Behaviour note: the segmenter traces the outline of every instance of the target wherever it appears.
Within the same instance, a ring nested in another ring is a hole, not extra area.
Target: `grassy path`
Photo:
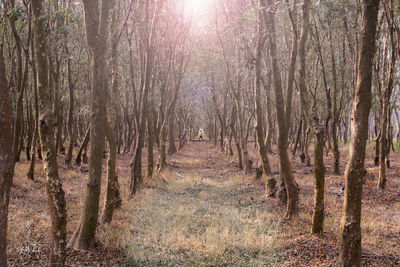
[[[170,159],[171,167],[158,178],[157,186],[150,186],[141,192],[136,198],[137,203],[133,213],[127,244],[128,264],[134,266],[141,265],[164,266],[187,265],[250,266],[267,265],[274,266],[282,260],[276,250],[281,236],[279,226],[279,216],[271,205],[266,204],[269,200],[265,199],[262,187],[256,187],[244,178],[241,172],[206,142],[187,146],[183,152]]]

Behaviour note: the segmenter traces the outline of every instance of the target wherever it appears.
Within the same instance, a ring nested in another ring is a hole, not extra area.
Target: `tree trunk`
[[[106,198],[104,204],[103,212],[101,217],[101,221],[107,224],[111,223],[113,215],[114,210],[120,207],[122,202],[120,194],[119,189],[118,177],[116,173],[116,165],[117,143],[117,139],[114,131],[110,127],[106,121],[106,127],[105,131],[110,150],[107,163],[107,179]]]
[[[64,193],[61,182],[59,178],[56,147],[54,142],[55,120],[53,111],[49,103],[51,103],[50,94],[50,89],[48,86],[48,73],[47,50],[47,39],[45,33],[45,18],[42,5],[43,0],[32,0],[31,2],[34,19],[34,25],[37,68],[37,87],[39,103],[39,130],[41,146],[43,153],[43,165],[46,175],[46,187],[48,200],[49,212],[51,220],[50,243],[50,254],[48,266],[61,266],[65,265],[66,253],[65,247],[66,243],[66,205]]]
[[[155,136],[153,120],[153,114],[151,110],[154,105],[153,101],[150,101],[148,109],[147,120],[147,130],[148,134],[147,145],[148,156],[147,173],[148,178],[153,176],[154,166],[154,158],[153,149],[155,141]]]
[[[69,143],[68,150],[66,156],[65,163],[67,167],[67,168],[71,168],[72,157],[73,147],[75,142],[75,138],[73,130],[73,122],[74,96],[74,87],[72,79],[71,66],[70,58],[68,57],[67,65],[68,73],[68,79],[69,97],[69,101],[68,120],[67,124],[69,139]],[[68,48],[67,50],[67,55],[68,53]]]
[[[29,168],[27,175],[27,178],[31,180],[34,180],[35,161],[36,160],[35,153],[36,146],[38,134],[37,124],[37,120],[35,120],[35,129],[34,129],[32,145],[31,150],[31,156]]]
[[[270,164],[268,158],[266,147],[264,141],[263,121],[262,110],[260,101],[261,95],[260,91],[261,83],[261,73],[262,51],[264,49],[265,37],[263,36],[262,17],[261,12],[258,12],[258,22],[257,39],[258,37],[256,52],[255,72],[254,91],[254,98],[255,114],[256,122],[255,127],[256,139],[255,141],[257,145],[259,155],[261,159],[262,167],[266,182],[266,192],[268,196],[274,196],[276,191],[275,186],[271,187],[267,185],[275,185],[276,183],[275,179],[272,175]],[[259,3],[260,8],[262,8],[261,3]],[[271,179],[275,182],[269,181]]]
[[[119,91],[118,60],[118,49],[119,37],[118,39],[119,32],[116,30],[112,33],[111,52],[111,60],[110,64],[111,66],[112,86],[110,94],[110,98],[108,111],[105,123],[105,133],[109,146],[109,152],[107,164],[107,178],[106,199],[105,197],[103,212],[101,218],[101,222],[108,224],[110,224],[112,220],[114,210],[120,207],[122,202],[119,189],[118,176],[116,170],[117,147],[118,143],[117,132],[119,121],[119,112],[118,108],[119,102]],[[119,9],[115,8],[112,11],[111,29],[117,27],[117,17],[120,11]]]
[[[280,175],[282,175],[287,194],[287,201],[286,218],[290,218],[298,213],[298,199],[299,197],[298,188],[293,175],[291,163],[288,154],[288,133],[286,117],[284,105],[275,104],[278,127],[278,151],[280,162]],[[273,81],[275,92],[275,103],[284,103],[282,83],[280,70],[277,56],[275,26],[275,10],[269,10],[268,14],[264,9],[265,19],[265,27],[270,28],[269,43],[269,47],[272,66],[273,74]],[[268,0],[268,4],[269,8],[273,9],[273,0]],[[261,0],[263,1],[265,4],[265,0]]]
[[[340,110],[338,110],[337,103],[337,92],[338,92],[336,67],[336,63],[333,45],[332,34],[332,32],[330,32],[330,47],[332,66],[333,81],[334,85],[333,98],[333,120],[332,120],[330,129],[331,131],[331,135],[333,147],[334,163],[334,174],[339,175],[340,175],[340,153],[338,143],[337,129],[339,125],[339,120]],[[341,89],[344,90],[344,88]]]
[[[89,143],[90,137],[90,127],[89,127],[86,132],[84,139],[80,147],[79,148],[76,158],[76,163],[79,167],[81,165],[83,149],[84,150],[86,151],[88,143]]]
[[[109,0],[103,0],[101,3],[101,13],[99,10],[99,3],[95,0],[84,0],[85,27],[87,43],[91,68],[91,81],[92,86],[91,95],[91,103],[90,107],[91,111],[90,126],[90,147],[89,170],[89,176],[87,184],[85,199],[80,222],[69,242],[69,246],[76,249],[87,250],[94,246],[98,217],[102,170],[102,162],[104,150],[104,145],[107,101],[106,100],[106,83],[105,78],[106,74],[105,70],[106,64],[105,60],[108,25],[109,9]]]
[[[170,117],[169,115],[168,130],[168,155],[170,156],[176,153],[177,151],[176,145],[175,142],[175,135],[174,118],[173,114],[174,112],[174,108],[172,108],[171,113]]]
[[[325,138],[324,133],[324,129],[321,127],[319,131],[314,132],[314,205],[312,223],[312,233],[317,234],[323,234],[324,209],[324,194],[325,174],[325,170],[323,157],[324,149]]]
[[[300,119],[300,124],[299,124],[297,133],[296,138],[296,139],[292,152],[292,153],[293,158],[296,154],[297,149],[300,142],[302,130],[303,124],[303,118]]]
[[[13,144],[11,113],[10,101],[8,84],[5,75],[6,74],[3,56],[3,48],[1,45],[0,50],[0,124],[0,267],[7,267],[7,235],[8,213],[10,193],[14,171]]]
[[[368,136],[368,120],[371,104],[371,91],[372,69],[373,60],[375,53],[375,47],[377,18],[379,7],[379,0],[363,0],[363,19],[361,36],[361,45],[359,53],[358,72],[357,84],[353,103],[352,120],[352,128],[351,140],[349,150],[349,159],[345,173],[345,190],[343,210],[343,216],[341,222],[341,236],[339,248],[340,250],[337,266],[361,266],[361,206],[362,188],[365,171],[364,167],[366,143]]]
[[[390,107],[390,101],[393,85],[393,77],[395,70],[397,50],[396,43],[394,39],[394,30],[393,21],[390,19],[393,18],[393,14],[388,14],[393,11],[393,7],[388,8],[385,4],[385,10],[389,32],[391,44],[391,49],[392,49],[390,66],[387,83],[384,93],[383,98],[383,103],[381,111],[381,125],[380,129],[381,137],[380,147],[379,166],[380,166],[379,173],[379,181],[378,186],[381,190],[385,190],[386,180],[386,167],[390,167],[387,156],[390,152],[390,147],[392,143],[390,123],[391,116]]]
[[[150,26],[149,32],[147,34],[145,42],[146,55],[145,60],[145,64],[144,83],[141,89],[141,97],[139,109],[140,111],[137,118],[137,124],[136,143],[134,151],[134,155],[132,160],[130,164],[131,168],[130,183],[129,192],[130,190],[130,197],[132,197],[137,191],[143,179],[142,174],[142,150],[144,145],[145,133],[145,128],[147,117],[148,94],[151,87],[151,77],[153,68],[154,54],[153,56],[154,50],[153,43],[154,33],[154,29],[158,16],[157,11],[158,13],[158,5],[153,16],[153,20],[150,25],[149,21],[145,21],[147,25]],[[147,20],[151,14],[146,15]]]

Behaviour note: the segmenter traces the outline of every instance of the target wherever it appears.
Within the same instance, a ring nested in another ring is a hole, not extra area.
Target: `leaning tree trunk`
[[[284,105],[275,105],[276,108],[278,128],[278,151],[280,162],[280,173],[283,178],[287,193],[287,201],[286,218],[290,218],[298,213],[298,205],[299,191],[294,177],[290,160],[288,154],[288,132]],[[275,92],[275,103],[284,103],[281,75],[278,62],[276,45],[275,22],[275,10],[269,10],[268,13],[264,10],[265,20],[265,26],[270,28],[269,41],[269,47],[273,73],[273,81]],[[273,9],[273,4],[272,0],[268,0],[269,7]],[[263,0],[265,7],[265,0]]]
[[[90,127],[88,127],[88,128],[85,135],[84,139],[80,147],[79,148],[75,161],[78,167],[79,166],[81,165],[82,158],[82,154],[84,150],[86,151],[88,143],[89,143],[90,137]]]
[[[352,119],[352,128],[351,140],[349,150],[349,159],[345,173],[345,190],[343,210],[343,216],[341,222],[341,226],[340,243],[339,247],[340,251],[337,266],[361,266],[361,202],[363,181],[365,174],[364,164],[365,158],[366,143],[368,136],[368,119],[371,106],[371,91],[372,69],[373,60],[375,53],[375,47],[377,18],[379,7],[379,0],[363,0],[364,5],[363,10],[363,19],[361,37],[361,44],[359,54],[357,86],[355,92],[353,104]]]
[[[51,103],[50,94],[50,89],[48,85],[47,39],[45,33],[45,17],[43,11],[43,0],[32,0],[31,2],[34,19],[34,31],[36,52],[37,70],[37,88],[39,103],[39,131],[41,147],[43,154],[43,164],[46,175],[46,187],[48,202],[49,212],[51,220],[50,243],[50,254],[48,266],[61,266],[65,265],[66,253],[65,247],[66,243],[66,206],[65,197],[61,182],[59,177],[57,159],[57,153],[54,140],[55,120],[53,111],[49,103]]]
[[[8,213],[10,190],[12,183],[14,168],[14,161],[12,147],[13,136],[12,133],[11,111],[8,84],[5,75],[6,74],[3,56],[3,49],[1,46],[0,51],[0,267],[7,267],[7,233]]]
[[[83,206],[81,220],[69,242],[69,246],[78,249],[86,250],[94,246],[99,210],[99,202],[101,186],[102,166],[102,162],[104,150],[104,146],[106,114],[105,110],[107,102],[106,97],[105,65],[106,43],[108,25],[109,5],[109,0],[103,0],[101,3],[101,16],[100,13],[97,0],[84,0],[85,26],[86,36],[91,67],[91,78],[93,87],[91,91],[91,103],[90,134],[89,178],[87,184],[85,200]]]

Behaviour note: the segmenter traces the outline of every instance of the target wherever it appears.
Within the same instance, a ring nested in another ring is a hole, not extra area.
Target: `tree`
[[[46,188],[48,200],[48,204],[51,221],[50,242],[50,249],[49,266],[63,266],[65,262],[66,256],[65,245],[66,247],[66,207],[65,196],[59,176],[58,169],[56,148],[54,140],[54,125],[55,120],[53,111],[50,105],[50,89],[48,83],[47,39],[45,32],[45,18],[43,10],[43,0],[33,0],[31,3],[34,17],[33,22],[36,53],[37,69],[37,88],[39,103],[39,129],[41,148],[43,152],[43,165],[46,175]]]
[[[255,124],[256,138],[257,146],[263,169],[263,173],[266,177],[266,191],[269,196],[274,196],[275,192],[275,180],[272,176],[272,172],[268,158],[266,146],[264,141],[263,122],[262,109],[260,101],[261,94],[260,89],[262,81],[261,73],[262,53],[266,39],[266,35],[263,31],[263,20],[262,12],[260,11],[258,13],[258,35],[257,40],[255,70],[254,93],[254,102],[255,108],[256,126]],[[259,6],[260,10],[266,8],[259,1]],[[272,184],[274,186],[267,186]]]
[[[6,76],[3,54],[3,44],[0,44],[0,267],[7,267],[7,232],[8,210],[10,195],[10,190],[12,183],[14,168],[14,161],[12,147],[12,139],[13,141],[12,133],[11,110],[8,84],[5,74]]]
[[[364,164],[365,156],[366,143],[368,136],[368,119],[371,106],[371,94],[372,68],[375,51],[375,43],[378,11],[379,9],[379,0],[364,0],[362,28],[361,33],[361,44],[359,50],[358,74],[357,81],[353,103],[352,118],[352,128],[351,140],[349,150],[349,159],[345,173],[345,190],[342,222],[341,220],[340,251],[338,261],[338,266],[361,266],[361,202],[363,181],[365,174]]]
[[[98,1],[92,0],[83,0],[85,19],[85,30],[90,62],[92,87],[91,92],[91,99],[90,138],[89,178],[88,180],[85,199],[80,222],[69,242],[69,246],[78,249],[82,249],[86,250],[94,246],[94,241],[98,218],[99,208],[99,201],[101,185],[102,167],[102,162],[104,149],[105,127],[107,121],[105,109],[107,103],[106,98],[106,88],[105,71],[106,65],[104,55],[106,51],[106,44],[108,29],[109,5],[109,1],[105,0],[101,2],[100,11]]]
[[[151,89],[151,78],[153,69],[154,57],[154,45],[153,41],[155,37],[155,29],[159,14],[160,6],[162,1],[157,2],[151,21],[149,21],[150,17],[150,11],[149,0],[146,0],[146,23],[147,31],[145,35],[144,45],[145,49],[145,67],[144,80],[141,87],[140,98],[138,107],[137,122],[137,127],[136,144],[133,158],[130,164],[131,166],[130,185],[129,189],[131,197],[136,193],[143,179],[142,174],[142,150],[144,146],[145,136],[145,129],[147,118],[147,114],[148,96]]]
[[[280,166],[280,174],[283,178],[287,194],[287,201],[286,218],[290,218],[298,213],[298,200],[299,194],[297,184],[296,184],[288,154],[288,124],[284,105],[275,104],[278,127],[278,150]],[[283,91],[281,73],[278,62],[276,44],[275,21],[275,13],[276,11],[272,0],[268,0],[268,12],[264,9],[263,11],[265,19],[265,26],[266,28],[270,27],[270,32],[268,37],[269,45],[269,51],[273,76],[273,82],[275,94],[275,103],[285,103],[283,96]],[[265,5],[265,0],[261,0],[264,7]]]
[[[299,74],[299,83],[301,103],[304,116],[314,135],[314,204],[312,224],[312,233],[319,234],[323,233],[324,209],[324,195],[325,173],[325,169],[323,156],[325,139],[326,126],[321,125],[317,113],[314,102],[312,115],[310,114],[309,99],[309,95],[305,81],[306,65],[306,41],[310,26],[309,19],[309,12],[311,4],[309,0],[305,0],[303,6],[303,28],[299,48],[300,67]]]

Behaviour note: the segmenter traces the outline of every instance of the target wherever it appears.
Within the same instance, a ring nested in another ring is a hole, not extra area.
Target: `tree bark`
[[[396,43],[394,39],[394,28],[392,18],[393,18],[392,7],[388,8],[387,3],[384,3],[386,17],[389,30],[389,36],[392,50],[390,58],[391,59],[390,64],[388,78],[386,87],[384,91],[381,112],[380,138],[379,172],[379,178],[378,187],[382,190],[384,190],[386,185],[386,169],[388,161],[387,156],[390,152],[390,147],[392,140],[390,130],[390,119],[391,115],[390,110],[390,100],[392,92],[393,84],[393,77],[395,70],[397,50]]]
[[[82,157],[83,150],[86,150],[90,139],[90,127],[88,127],[88,128],[85,135],[84,140],[82,142],[81,146],[80,146],[75,160],[77,165],[79,166],[81,165]]]
[[[67,124],[69,140],[69,143],[65,161],[66,166],[71,169],[72,156],[73,148],[75,141],[75,136],[73,130],[73,124],[74,118],[73,120],[74,100],[74,84],[72,80],[71,65],[70,58],[68,57],[67,62],[68,79],[69,99],[68,121]],[[66,48],[66,52],[68,56],[68,49],[68,48]]]
[[[145,44],[146,51],[145,64],[145,74],[144,83],[140,90],[142,90],[141,94],[140,107],[139,105],[140,113],[138,114],[137,125],[136,144],[133,158],[130,164],[131,168],[130,183],[129,191],[131,197],[136,193],[143,179],[142,174],[142,150],[144,145],[145,131],[145,127],[147,116],[148,95],[151,88],[151,78],[153,67],[154,55],[153,39],[155,34],[154,30],[159,14],[157,14],[160,3],[159,1],[154,11],[152,22],[150,26],[148,20],[146,24],[150,27],[146,37]],[[145,16],[149,18],[150,13]],[[147,12],[149,12],[147,7]],[[148,2],[145,4],[148,5]]]
[[[44,31],[45,27],[45,17],[43,11],[43,0],[32,0],[31,3],[33,12],[35,45],[36,49],[37,73],[37,87],[39,103],[39,129],[41,148],[43,155],[43,165],[46,175],[46,187],[51,224],[50,239],[50,254],[48,266],[61,266],[65,265],[66,253],[65,247],[66,243],[66,207],[65,196],[59,176],[58,170],[56,146],[54,140],[55,120],[53,111],[49,103],[51,103],[50,94],[50,89],[48,85],[47,39]]]
[[[115,133],[106,121],[105,126],[106,127],[105,131],[110,150],[107,162],[107,179],[106,198],[104,202],[104,206],[103,211],[101,218],[101,222],[108,224],[111,223],[113,215],[114,210],[120,207],[122,202],[120,194],[119,189],[118,177],[116,171],[116,165],[117,143],[117,139]]]
[[[9,90],[5,74],[6,74],[3,56],[3,48],[1,45],[0,50],[0,267],[7,267],[7,235],[8,213],[10,193],[14,171],[13,144],[11,113]]]
[[[255,75],[254,86],[254,102],[256,122],[255,126],[256,138],[256,142],[258,150],[259,155],[261,159],[262,167],[266,183],[266,191],[267,195],[271,197],[275,195],[275,186],[269,188],[268,185],[276,184],[275,178],[272,175],[270,164],[268,158],[266,147],[264,141],[264,132],[262,110],[260,101],[261,95],[260,91],[261,83],[261,72],[262,52],[266,38],[264,31],[263,33],[262,20],[263,18],[261,12],[258,12],[257,46],[256,49]],[[263,8],[260,1],[259,4],[259,9]],[[271,181],[269,182],[270,179],[274,179],[275,183]]]
[[[288,154],[288,133],[286,117],[284,105],[275,104],[278,127],[278,151],[280,162],[280,175],[282,175],[287,194],[287,201],[286,218],[290,218],[298,214],[298,202],[299,194],[297,185],[294,178],[291,163]],[[270,28],[269,41],[269,46],[273,76],[273,81],[275,93],[275,103],[285,103],[283,96],[283,90],[280,70],[277,55],[275,25],[275,11],[273,7],[273,0],[268,0],[268,6],[269,10],[268,13],[264,10],[265,22],[265,27]],[[265,7],[265,0],[262,0],[263,3]]]
[[[357,84],[353,103],[352,120],[352,128],[351,140],[349,150],[349,159],[345,173],[345,190],[343,210],[343,216],[341,222],[341,226],[340,243],[339,247],[340,251],[337,266],[361,266],[361,202],[363,181],[365,174],[364,166],[366,143],[368,136],[368,120],[371,104],[371,91],[372,69],[373,60],[375,53],[375,47],[377,18],[379,7],[379,0],[363,0],[363,19],[361,36],[361,45],[359,53],[358,72]]]
[[[104,146],[106,114],[106,105],[107,107],[106,94],[105,67],[106,41],[108,28],[109,6],[109,0],[103,0],[101,3],[101,13],[99,10],[99,2],[95,0],[83,0],[86,38],[88,49],[91,68],[91,80],[92,82],[91,99],[90,138],[89,178],[88,179],[85,198],[80,222],[68,244],[75,249],[87,250],[94,246],[99,210],[99,202],[101,186],[102,166],[102,162],[104,150]]]
[[[323,159],[325,140],[325,133],[329,130],[326,128],[327,124],[324,127],[320,122],[315,110],[313,110],[313,115],[309,114],[311,113],[309,105],[309,95],[305,81],[306,65],[306,52],[305,50],[306,42],[310,26],[309,19],[309,14],[311,2],[310,0],[305,0],[303,4],[303,26],[299,48],[300,67],[299,74],[299,79],[300,99],[304,116],[314,136],[314,202],[312,224],[312,233],[317,234],[323,234],[324,208],[324,194],[325,174],[324,159]],[[331,115],[328,113],[327,118]],[[330,108],[328,104],[328,109]]]
[[[175,111],[175,105],[174,105],[171,111],[171,115],[169,116],[168,127],[168,155],[170,156],[176,153],[177,151],[176,145],[175,142],[175,132],[174,121],[174,117],[173,115]]]
[[[340,175],[340,153],[338,143],[337,129],[339,125],[339,120],[340,110],[338,110],[337,103],[337,95],[338,89],[337,82],[336,63],[335,56],[333,47],[332,32],[330,32],[330,48],[332,65],[333,87],[334,87],[333,92],[333,107],[332,114],[333,112],[333,117],[330,130],[331,130],[331,136],[333,145],[334,165],[334,174],[339,175]],[[344,90],[344,88],[341,89]]]

